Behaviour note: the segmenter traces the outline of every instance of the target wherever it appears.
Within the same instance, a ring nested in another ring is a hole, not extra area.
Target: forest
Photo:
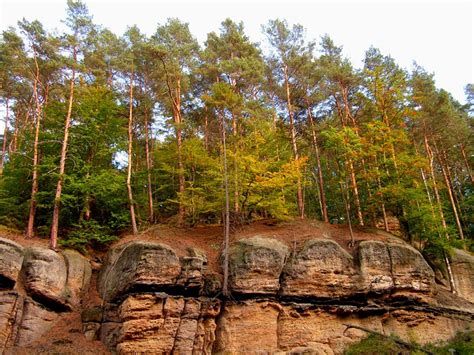
[[[58,244],[75,248],[100,247],[124,232],[137,233],[153,223],[169,223],[180,226],[219,224],[234,226],[261,219],[309,218],[352,227],[377,225],[390,232],[389,218],[398,218],[404,236],[412,242],[442,250],[454,245],[471,249],[474,232],[473,122],[474,84],[466,84],[467,105],[460,104],[449,93],[435,85],[434,74],[415,64],[411,73],[374,47],[367,49],[362,68],[356,69],[327,34],[316,40],[306,38],[305,29],[299,25],[290,26],[285,20],[273,20],[262,26],[267,41],[264,46],[251,42],[241,24],[226,18],[216,32],[209,33],[202,47],[184,23],[175,18],[157,26],[155,33],[148,37],[135,25],[120,36],[93,22],[85,3],[69,0],[65,20],[69,32],[61,34],[46,30],[40,22],[24,20],[3,32],[0,41],[0,97],[4,110],[4,131],[1,137],[0,184],[0,225],[24,232],[27,237],[50,238],[53,249]]]

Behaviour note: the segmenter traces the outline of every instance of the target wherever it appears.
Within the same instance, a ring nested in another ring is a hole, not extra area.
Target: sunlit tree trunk
[[[145,154],[146,158],[147,180],[148,204],[148,211],[149,209],[148,218],[149,222],[152,223],[154,222],[154,214],[153,199],[152,186],[151,169],[152,165],[150,153],[149,140],[149,116],[148,118],[149,112],[146,108],[145,115],[145,120],[144,124],[145,128]]]
[[[0,161],[0,176],[3,172],[3,170],[7,149],[8,130],[9,120],[9,98],[7,97],[5,101],[6,101],[6,112],[4,122],[4,131],[3,138],[2,151]]]
[[[132,157],[133,141],[133,86],[134,76],[133,65],[130,75],[129,103],[128,131],[128,156],[127,179],[126,181],[127,189],[132,229],[133,234],[136,235],[138,234],[135,212],[132,187],[131,185],[132,165],[133,161]]]
[[[328,223],[329,221],[327,210],[326,195],[325,196],[324,181],[321,163],[319,148],[313,117],[308,104],[308,115],[311,131],[313,147],[315,154],[318,172],[318,184],[320,200],[321,209],[323,220],[324,222]]]
[[[75,66],[77,63],[77,49],[74,45],[73,52],[73,57],[74,63],[72,68],[72,72],[69,91],[69,98],[68,109],[65,123],[64,134],[62,145],[59,172],[59,176],[57,184],[54,202],[53,215],[51,227],[50,242],[50,246],[53,250],[57,248],[57,243],[59,219],[60,205],[63,184],[68,144],[69,132],[74,96],[74,84],[76,71]]]
[[[442,207],[442,204],[438,189],[435,175],[434,164],[434,159],[432,151],[429,145],[428,140],[426,136],[424,136],[424,142],[425,148],[429,161],[430,169],[430,173],[433,184],[433,189],[436,201],[438,206],[438,210],[442,225],[442,226],[447,238],[449,239],[449,236],[447,230],[447,226]]]
[[[285,83],[287,103],[287,107],[289,116],[290,124],[290,128],[291,142],[294,156],[295,160],[299,161],[299,156],[296,138],[296,131],[294,123],[294,116],[291,101],[288,73],[288,68],[285,64],[284,69]],[[302,183],[300,174],[298,174],[297,183],[297,202],[300,219],[304,219],[305,215],[305,209],[303,196]]]
[[[447,173],[448,168],[444,163],[439,151],[435,147],[437,154],[439,163],[440,163],[441,170],[447,189],[449,198],[455,219],[456,225],[458,229],[459,234],[462,240],[464,240],[464,235],[457,208],[451,184],[449,179],[448,172]]]
[[[221,128],[222,132],[221,135],[223,150],[223,180],[225,196],[225,201],[224,234],[224,252],[223,250],[224,258],[223,273],[224,278],[223,283],[223,292],[224,296],[229,296],[230,293],[228,284],[229,274],[229,246],[230,224],[230,209],[229,194],[228,179],[227,164],[226,141],[226,130],[224,113],[220,112]]]
[[[474,177],[471,172],[470,166],[468,162],[465,150],[465,147],[462,143],[460,147],[460,148],[464,163],[466,167],[466,170],[469,176],[471,182],[474,186]]]

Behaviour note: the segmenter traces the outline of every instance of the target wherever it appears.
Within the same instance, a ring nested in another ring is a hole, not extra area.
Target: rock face
[[[117,350],[120,353],[169,353],[173,351],[177,353],[189,353],[210,354],[215,337],[214,335],[216,326],[214,319],[220,311],[220,302],[203,299],[176,297],[165,297],[158,295],[143,294],[126,297],[119,308],[119,313],[123,322],[118,339]]]
[[[44,335],[55,322],[62,312],[71,310],[79,306],[82,295],[88,289],[91,272],[90,262],[75,251],[65,251],[61,254],[48,249],[38,248],[24,248],[17,244],[5,239],[0,239],[0,279],[3,291],[0,291],[0,353],[13,346],[23,346],[27,345]]]
[[[434,273],[418,251],[403,243],[368,241],[359,244],[355,259],[332,240],[317,238],[308,241],[291,255],[284,244],[270,238],[255,237],[236,241],[229,249],[230,289],[235,298],[246,297],[244,301],[223,301],[205,296],[211,287],[217,293],[221,287],[219,276],[204,271],[205,254],[192,252],[190,256],[178,258],[171,248],[160,244],[136,242],[111,251],[107,263],[110,285],[105,284],[105,272],[101,278],[102,288],[109,302],[104,309],[94,309],[83,315],[84,329],[90,338],[98,337],[113,350],[121,354],[158,352],[156,353],[292,353],[341,354],[347,346],[362,339],[367,333],[349,326],[355,325],[387,334],[393,333],[404,339],[416,340],[421,343],[449,338],[472,322],[474,313],[470,310],[440,306],[434,300]],[[433,302],[427,308],[425,303],[418,303],[420,293]],[[190,288],[201,293],[200,297],[188,293]],[[389,302],[393,296],[396,304]],[[130,254],[123,248],[130,248]]]
[[[451,261],[451,266],[454,278],[455,287],[459,295],[460,296],[474,303],[474,256],[462,250],[454,249],[450,257]]]
[[[14,287],[20,271],[23,262],[24,252],[24,248],[20,245],[14,242],[4,238],[0,238],[0,289],[10,289]]]
[[[362,278],[362,282],[361,286],[366,289],[370,293],[385,293],[391,290],[394,286],[392,271],[391,260],[388,248],[383,242],[377,241],[364,241],[360,243],[358,250],[358,256],[360,269]]]
[[[290,253],[288,247],[276,240],[259,236],[234,242],[229,248],[231,299],[219,298],[222,286],[221,275],[206,270],[207,257],[201,250],[188,249],[189,255],[179,257],[171,247],[158,243],[135,241],[110,250],[98,281],[99,295],[103,297],[103,303],[82,312],[83,332],[89,340],[100,339],[112,352],[121,354],[156,353],[208,354],[215,353],[288,353],[342,354],[350,344],[360,341],[367,333],[353,326],[424,343],[447,339],[472,324],[474,319],[473,289],[473,256],[458,250],[451,257],[456,286],[463,299],[437,288],[434,282],[434,273],[418,251],[401,242],[363,241],[354,252],[354,257],[330,239],[316,238],[308,240],[298,249]],[[0,239],[0,272],[3,289],[0,293],[0,353],[13,346],[25,346],[47,333],[63,312],[79,308],[82,295],[87,288],[91,275],[90,263],[78,253],[71,251],[59,253],[46,249],[22,247]]]
[[[280,287],[279,279],[285,262],[289,254],[288,247],[275,239],[258,237],[240,240],[236,242],[230,247],[229,254],[229,263],[230,285],[232,292],[243,294],[276,294]]]
[[[142,242],[131,242],[112,250],[107,259],[106,264],[101,273],[99,284],[99,293],[105,300],[110,301],[115,299],[125,294],[129,289],[151,288],[157,289],[171,287],[175,285],[181,272],[181,265],[175,252],[169,247],[163,244]]]
[[[355,292],[357,277],[357,273],[354,267],[353,258],[334,241],[326,239],[314,239],[306,242],[301,250],[293,256],[285,266],[282,277],[282,286],[280,292],[282,296],[303,297],[328,298],[336,297],[340,298],[349,296]]]
[[[37,248],[32,248],[27,251],[24,262],[24,266],[23,279],[25,287],[28,292],[32,297],[45,303],[51,303],[60,307],[70,308],[66,300],[69,296],[68,291],[70,291],[66,288],[67,276],[66,263],[63,256],[49,249]]]
[[[393,280],[395,289],[400,290],[406,290],[418,292],[430,292],[434,285],[434,272],[419,252],[411,246],[404,244],[396,244],[390,243],[387,245],[390,256]]]

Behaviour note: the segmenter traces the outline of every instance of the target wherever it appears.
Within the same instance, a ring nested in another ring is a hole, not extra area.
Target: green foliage
[[[0,41],[0,101],[9,104],[9,117],[4,167],[0,174],[0,223],[23,230],[26,226],[31,205],[35,124],[40,120],[35,226],[37,235],[47,236],[51,219],[68,100],[71,71],[74,65],[76,77],[64,182],[61,199],[60,223],[66,244],[82,249],[105,242],[131,225],[127,188],[127,125],[131,107],[133,146],[131,186],[138,224],[167,220],[184,211],[184,224],[221,223],[224,201],[223,132],[226,137],[227,172],[232,222],[239,223],[267,217],[286,219],[297,215],[297,185],[301,184],[307,218],[323,217],[323,192],[330,222],[375,225],[385,215],[398,217],[406,239],[419,242],[430,253],[440,258],[454,246],[464,245],[472,249],[474,223],[472,87],[467,85],[468,105],[462,106],[446,92],[437,88],[432,75],[417,65],[411,74],[399,67],[393,59],[374,48],[367,50],[362,70],[356,70],[329,36],[322,37],[319,55],[315,50],[315,41],[307,40],[302,25],[289,26],[285,20],[271,20],[264,28],[270,46],[261,48],[249,39],[242,24],[225,19],[218,31],[209,34],[202,49],[187,25],[174,18],[159,26],[150,38],[134,25],[121,37],[94,24],[85,4],[80,1],[68,1],[66,21],[70,33],[62,37],[48,31],[37,21],[19,23],[20,33],[11,28],[3,32]],[[149,210],[153,203],[153,219]]]
[[[60,245],[77,250],[84,254],[87,253],[87,248],[89,247],[95,250],[103,248],[114,241],[118,240],[118,236],[111,235],[111,230],[104,226],[100,225],[97,221],[93,220],[85,221],[87,220],[82,220],[79,224],[75,224],[71,227],[73,228],[64,238],[60,240]]]
[[[398,344],[391,338],[385,338],[375,335],[370,335],[358,343],[357,343],[349,347],[344,353],[346,355],[386,355],[405,354],[407,355],[411,353],[410,350],[403,347]]]
[[[382,354],[386,355],[403,354],[417,354],[421,355],[426,353],[430,353],[436,355],[448,355],[453,354],[466,355],[474,353],[474,333],[468,329],[467,331],[458,333],[451,340],[434,344],[429,344],[422,347],[415,343],[412,343],[413,347],[408,348],[407,346],[397,343],[394,337],[383,337],[376,335],[370,335],[358,343],[352,345],[343,353],[346,355],[370,354],[377,355]],[[427,350],[423,352],[421,349]]]

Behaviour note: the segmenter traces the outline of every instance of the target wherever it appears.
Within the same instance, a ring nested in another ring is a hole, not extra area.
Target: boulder
[[[342,298],[350,296],[355,293],[358,275],[354,267],[353,258],[341,247],[335,241],[327,239],[312,239],[305,242],[301,250],[291,257],[285,266],[282,277],[282,283],[280,292],[282,296],[295,297],[324,298]]]
[[[157,290],[167,288],[174,286],[181,272],[181,265],[179,259],[173,249],[168,246],[163,244],[139,241],[135,241],[120,246],[111,250],[109,253],[105,264],[100,275],[99,286],[99,295],[107,301],[114,300],[124,295],[131,290]]]
[[[79,253],[73,250],[66,250],[62,252],[67,264],[67,286],[70,297],[67,302],[74,306],[78,306],[81,300],[81,297],[88,288],[91,276],[92,269],[89,261]]]
[[[458,295],[473,303],[474,303],[474,256],[468,252],[454,248],[450,256],[451,264],[455,287]]]
[[[385,293],[390,291],[394,285],[392,276],[390,255],[387,247],[384,242],[376,241],[364,241],[359,244],[358,251],[358,257],[362,280],[360,287],[362,292],[381,293]]]
[[[395,291],[423,292],[427,293],[432,291],[435,283],[433,271],[419,251],[406,244],[402,244],[388,243],[387,245],[391,261],[392,274]]]
[[[24,253],[24,248],[20,245],[8,239],[0,238],[0,289],[12,289],[15,285],[20,272],[23,261]]]
[[[248,239],[242,239],[232,244],[229,250],[229,285],[233,293],[248,294],[276,294],[280,287],[279,279],[286,260],[289,253],[288,247],[277,240],[273,239],[256,236]]]
[[[35,247],[27,249],[24,260],[22,274],[25,288],[29,295],[41,303],[51,308],[58,310],[67,310],[72,308],[68,300],[72,297],[66,285],[67,279],[67,267],[66,262],[62,255],[52,250]]]

